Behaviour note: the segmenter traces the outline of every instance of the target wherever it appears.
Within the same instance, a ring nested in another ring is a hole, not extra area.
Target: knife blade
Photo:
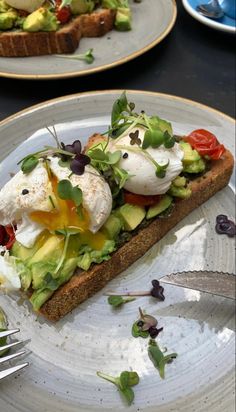
[[[235,299],[236,276],[233,274],[221,272],[207,271],[188,271],[184,272],[179,272],[170,274],[162,277],[158,281],[165,283],[186,288],[221,296],[231,299]]]

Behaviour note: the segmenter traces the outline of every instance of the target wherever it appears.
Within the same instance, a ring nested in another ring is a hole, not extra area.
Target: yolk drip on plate
[[[100,231],[94,234],[89,231],[89,216],[87,211],[82,207],[82,213],[78,215],[76,206],[74,202],[70,200],[62,200],[58,195],[57,190],[58,179],[54,176],[50,178],[52,184],[54,195],[56,199],[56,207],[49,212],[41,211],[37,211],[31,212],[30,217],[33,221],[45,226],[47,230],[51,232],[56,230],[69,228],[78,229],[80,232],[80,236],[79,243],[88,245],[94,249],[98,250],[102,249],[106,239],[104,235]]]

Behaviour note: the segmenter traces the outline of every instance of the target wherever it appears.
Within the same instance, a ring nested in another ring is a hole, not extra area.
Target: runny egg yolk
[[[46,227],[50,231],[55,231],[61,229],[72,228],[81,230],[79,244],[86,244],[90,246],[94,249],[98,250],[102,249],[106,239],[104,235],[100,231],[94,234],[89,231],[89,216],[87,211],[82,207],[82,213],[81,217],[77,212],[76,204],[70,200],[62,200],[58,195],[57,190],[58,180],[54,175],[50,180],[52,184],[54,195],[56,199],[57,203],[57,207],[52,209],[50,212],[40,211],[31,212],[30,216],[31,220],[40,224]]]

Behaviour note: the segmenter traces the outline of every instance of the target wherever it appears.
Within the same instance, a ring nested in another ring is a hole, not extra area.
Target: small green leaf
[[[58,195],[61,199],[66,200],[72,199],[73,196],[72,193],[73,188],[69,180],[64,179],[64,180],[59,181],[58,184],[57,189]]]
[[[160,349],[157,343],[152,339],[150,339],[149,344],[148,350],[148,354],[150,359],[153,363],[156,368],[158,369],[160,377],[163,379],[165,378],[165,365],[177,357],[177,353],[173,353],[169,355],[164,356],[163,352]]]
[[[139,377],[137,373],[138,372],[130,371],[124,371],[126,372],[122,372],[120,376],[120,381],[121,379],[121,375],[124,373],[126,373],[126,375],[125,379],[127,383],[127,386],[131,387],[137,385],[139,382]]]
[[[77,207],[81,205],[82,201],[82,193],[81,189],[77,186],[73,187],[69,180],[65,179],[60,181],[59,180],[57,187],[58,196],[62,199],[65,200],[73,200],[75,204]]]
[[[109,136],[114,139],[118,138],[121,135],[130,127],[130,123],[128,123],[122,124],[124,123],[121,124],[117,126],[109,132]]]
[[[164,134],[161,130],[157,129],[150,130],[150,129],[145,132],[143,143],[141,148],[146,149],[151,146],[153,148],[157,148],[163,144],[164,142]]]
[[[155,171],[156,176],[160,178],[164,178],[166,174],[166,170],[169,164],[169,160],[168,163],[164,165],[161,165],[163,166],[157,164],[156,169],[156,173]]]
[[[82,195],[82,190],[77,186],[78,187],[73,187],[72,192],[72,199],[77,207],[81,205],[83,196]]]
[[[35,169],[39,162],[38,158],[35,156],[31,156],[29,157],[28,157],[22,162],[21,169],[24,174],[28,174],[29,173]]]
[[[126,110],[128,105],[127,97],[125,92],[123,92],[121,96],[114,102],[112,109],[111,120],[111,122],[112,128],[116,122],[120,120],[120,115],[121,117],[122,112]]]
[[[138,337],[147,338],[149,337],[149,332],[147,331],[142,331],[140,326],[139,326],[136,324],[140,321],[138,321],[134,323],[132,327],[132,336],[136,338]]]
[[[108,299],[108,303],[114,307],[118,307],[122,305],[124,302],[122,297],[120,296],[109,296]]]
[[[114,164],[118,163],[121,157],[122,152],[119,150],[116,151],[112,153],[110,152],[107,153],[108,157],[108,161],[110,165],[114,165]]]
[[[136,299],[133,297],[129,297],[125,298],[121,296],[118,295],[108,296],[108,303],[114,307],[117,307],[121,306],[121,305],[132,301]]]
[[[70,169],[70,161],[68,160],[65,161],[61,159],[58,161],[58,163],[60,167],[65,167],[69,169]]]
[[[157,148],[161,146],[164,142],[164,133],[160,130],[156,129],[152,131],[152,135],[151,136],[152,142],[151,144],[152,148]]]
[[[119,184],[119,189],[121,189],[124,185],[126,182],[131,176],[127,171],[121,168],[119,168],[116,166],[113,167],[114,174],[116,179]]]
[[[147,130],[145,133],[142,145],[142,149],[144,149],[144,150],[151,146],[152,139],[151,138],[151,134],[150,130]]]
[[[134,393],[132,389],[131,390],[131,386],[137,385],[139,382],[139,377],[137,373],[135,372],[125,371],[121,372],[120,376],[118,377],[113,377],[102,372],[98,371],[97,374],[100,377],[114,384],[118,387],[119,391],[121,394],[126,400],[129,406],[133,401],[134,399]]]
[[[134,399],[134,393],[132,389],[133,388],[127,387],[123,389],[119,388],[120,393],[121,393],[126,400],[129,406],[130,405],[131,405]]]
[[[93,148],[89,150],[88,153],[89,156],[92,160],[100,162],[103,161],[107,161],[108,158],[105,152],[102,150],[98,148],[94,148],[93,150]]]

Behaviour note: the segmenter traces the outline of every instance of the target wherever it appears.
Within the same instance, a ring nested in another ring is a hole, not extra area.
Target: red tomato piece
[[[12,226],[8,225],[6,227],[5,225],[5,230],[8,236],[8,238],[6,244],[4,245],[7,249],[11,249],[11,248],[13,245],[15,241],[15,235],[14,228]]]
[[[124,199],[125,203],[127,203],[140,206],[150,206],[155,204],[159,202],[161,198],[161,196],[159,195],[142,195],[136,194],[126,191],[124,193]]]
[[[71,16],[71,11],[69,7],[67,6],[60,8],[61,2],[61,0],[56,0],[56,16],[58,20],[61,24],[65,24],[66,23],[70,20]]]
[[[196,150],[197,150],[200,155],[205,156],[209,156],[212,160],[217,160],[221,157],[225,150],[225,148],[221,143],[220,145],[215,135],[208,131],[204,129],[198,129],[191,132],[187,137],[186,135],[185,140]]]

